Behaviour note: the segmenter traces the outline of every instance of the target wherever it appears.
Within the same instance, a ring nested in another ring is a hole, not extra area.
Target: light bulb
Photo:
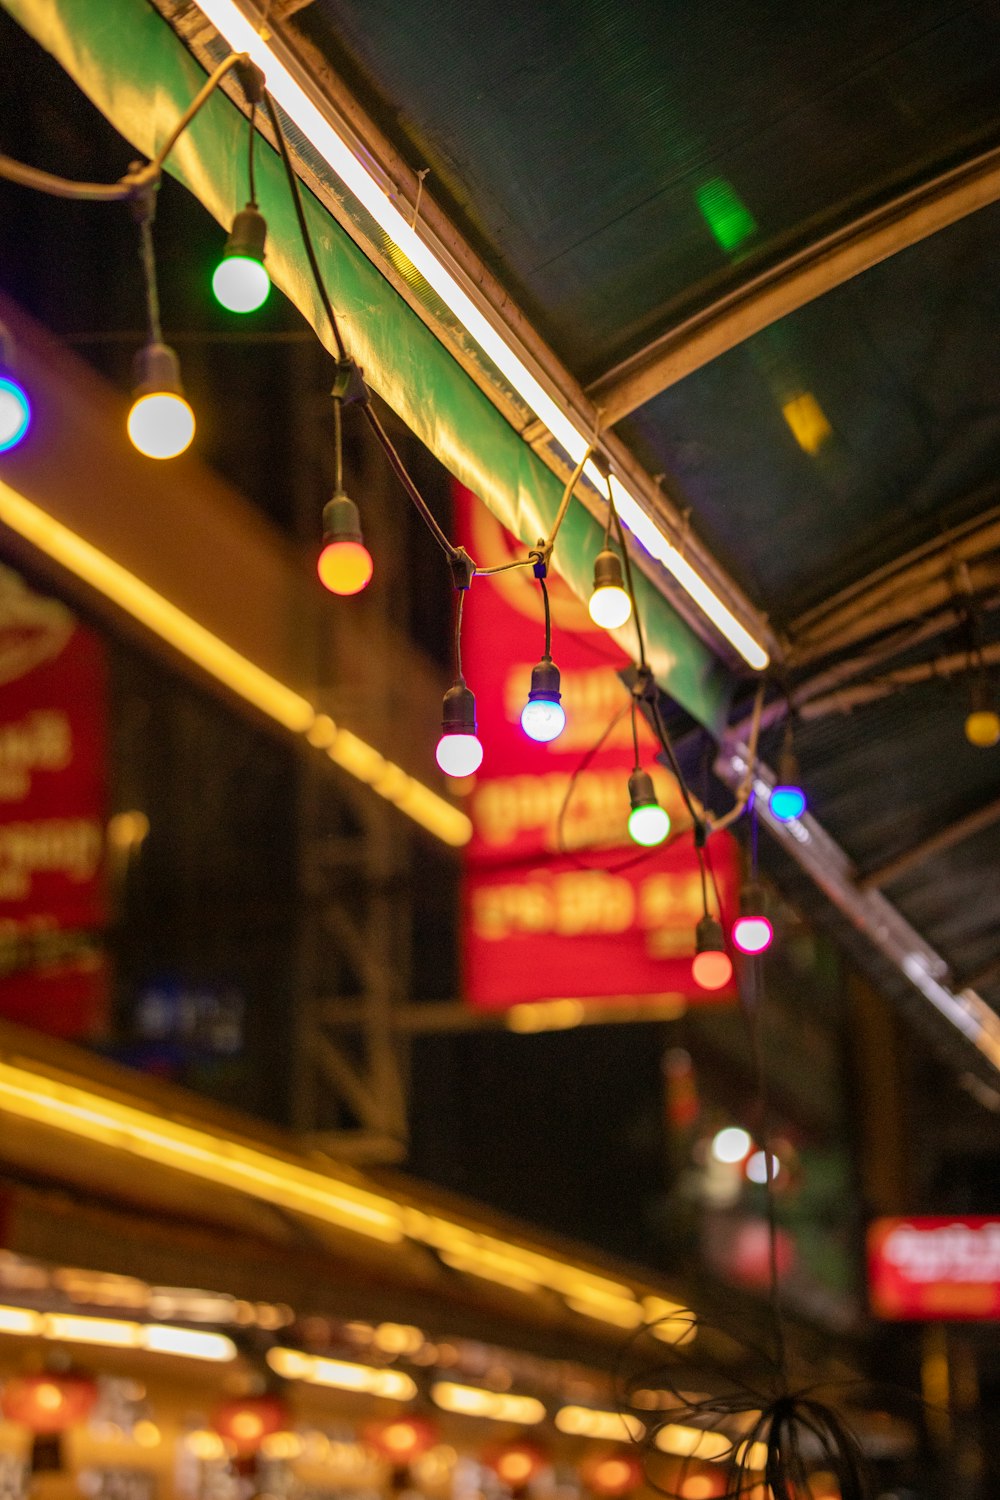
[[[765,914],[765,893],[757,883],[751,882],[743,887],[740,894],[740,914],[732,926],[731,935],[734,944],[743,954],[752,955],[764,952],[770,945],[773,939],[773,926]]]
[[[566,716],[560,700],[560,674],[550,657],[546,656],[533,668],[528,700],[520,716],[521,727],[530,738],[541,743],[548,743],[557,738],[565,726]]]
[[[779,784],[772,788],[769,799],[769,809],[773,817],[779,822],[786,823],[801,817],[806,807],[806,796],[801,787],[793,784]]]
[[[213,291],[220,304],[228,310],[239,313],[251,312],[260,307],[267,298],[270,288],[270,278],[264,264],[264,250],[266,235],[266,222],[255,206],[249,204],[235,218],[219,264],[213,276]]]
[[[31,410],[29,399],[23,387],[9,374],[0,373],[0,452],[6,452],[18,445],[24,437],[30,424]]]
[[[991,748],[1000,742],[1000,717],[993,709],[976,708],[965,719],[965,734],[969,743],[978,748]]]
[[[746,1177],[752,1182],[759,1185],[765,1185],[768,1180],[768,1162],[764,1150],[757,1150],[746,1163],[745,1170]],[[770,1154],[770,1177],[772,1181],[776,1180],[780,1172],[780,1163],[777,1157]]]
[[[350,596],[358,593],[366,587],[373,574],[373,560],[363,540],[357,506],[345,493],[339,491],[326,505],[323,512],[324,546],[317,561],[317,570],[320,580],[329,591],[339,596]]]
[[[753,1143],[749,1133],[740,1126],[727,1126],[717,1132],[712,1141],[711,1150],[713,1157],[718,1161],[725,1164],[735,1164],[743,1161],[751,1151]]]
[[[764,952],[770,945],[773,940],[773,929],[769,919],[760,915],[743,915],[733,924],[732,939],[736,947],[745,954],[752,955]]]
[[[447,775],[454,778],[462,778],[473,774],[481,765],[483,758],[483,747],[477,736],[469,733],[448,733],[441,736],[436,749],[436,760],[441,770]]]
[[[615,629],[625,624],[631,615],[631,600],[623,585],[621,562],[617,554],[610,549],[604,548],[595,559],[593,591],[589,603],[589,612],[594,623],[605,629]]]
[[[185,451],[192,441],[195,429],[194,413],[183,395],[177,358],[173,350],[162,344],[150,343],[137,354],[135,366],[135,399],[129,413],[127,424],[128,436],[138,451],[151,458],[170,459]]]
[[[692,965],[693,978],[700,988],[711,991],[719,990],[729,983],[733,974],[732,963],[724,948],[724,939],[721,926],[714,918],[706,915],[699,922],[696,929],[696,952]]]
[[[631,807],[628,823],[629,834],[634,842],[644,847],[654,847],[662,843],[669,833],[671,825],[668,813],[658,802],[651,777],[646,771],[636,770],[631,773],[628,783]]]
[[[483,748],[476,733],[475,698],[460,676],[444,696],[442,718],[442,734],[436,749],[436,761],[446,775],[457,778],[473,775],[483,761]]]

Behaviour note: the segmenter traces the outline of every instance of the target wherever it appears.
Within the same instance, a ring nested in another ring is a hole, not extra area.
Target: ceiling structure
[[[156,8],[203,63],[249,42],[219,24],[240,17],[320,110],[542,391],[533,404],[415,264],[417,246],[402,251],[293,120],[289,131],[298,170],[345,235],[326,217],[324,268],[367,376],[436,454],[526,541],[551,517],[568,466],[544,398],[600,444],[620,483],[669,544],[636,549],[658,682],[679,707],[675,727],[705,726],[719,745],[718,775],[738,780],[756,678],[732,640],[692,602],[678,554],[770,660],[760,783],[777,757],[789,708],[812,813],[781,837],[835,907],[841,935],[889,989],[927,1013],[985,1103],[999,1107],[1000,1035],[1000,749],[975,749],[962,733],[974,679],[999,661],[1000,382],[992,335],[1000,320],[1000,281],[994,249],[1000,191],[1000,12],[995,4],[919,3],[745,10],[744,6],[515,0],[470,22],[458,0],[284,3],[156,1]],[[98,24],[78,0],[4,0],[141,149],[158,128],[136,109],[153,50],[125,70],[125,21],[151,36],[146,0],[115,0]],[[241,205],[235,172],[218,172],[243,122],[221,101],[174,169],[221,220]],[[583,593],[603,519],[602,496],[584,483],[557,562]],[[275,276],[316,325],[322,323],[286,222],[267,205]],[[155,72],[164,100],[190,98],[190,71]]]

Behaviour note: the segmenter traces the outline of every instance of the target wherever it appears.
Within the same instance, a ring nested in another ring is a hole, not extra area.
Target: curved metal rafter
[[[592,383],[586,394],[601,411],[603,423],[610,427],[690,374],[796,310],[865,271],[1000,198],[1000,146],[974,156],[885,201],[844,226],[813,241],[729,291],[713,303],[695,312]]]

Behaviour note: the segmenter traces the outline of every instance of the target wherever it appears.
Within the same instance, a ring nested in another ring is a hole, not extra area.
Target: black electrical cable
[[[149,338],[151,343],[162,344],[163,340],[155,256],[152,233],[152,206],[149,202],[139,221],[140,242],[139,247],[139,256],[143,274]]]
[[[250,64],[247,54],[232,53],[219,64],[180,117],[155,156],[146,164],[130,172],[113,184],[102,184],[74,181],[31,167],[0,154],[0,176],[19,185],[57,197],[81,201],[108,202],[124,201],[158,180],[165,162],[180,137],[228,73],[238,64]]]
[[[456,612],[455,631],[455,653],[456,677],[459,682],[464,681],[462,668],[461,647],[461,633],[465,590],[459,588]]]
[[[334,416],[334,494],[339,496],[343,491],[343,452],[342,429],[342,398],[334,394],[333,400]]]
[[[255,167],[255,150],[257,102],[255,98],[250,104],[248,154],[248,181],[249,203],[253,208],[257,208],[257,201]]]
[[[304,209],[297,176],[292,165],[284,132],[270,93],[265,91],[263,97],[265,105],[277,142],[292,198],[301,237],[316,289],[328,321],[339,358],[343,360],[348,358],[348,352],[340,331],[339,325],[322,276]]]
[[[458,549],[452,544],[434,516],[410,475],[370,403],[366,401],[361,408],[365,417],[380,443],[393,470],[405,491],[418,511],[431,533],[450,561],[458,558]]]
[[[551,613],[549,596],[545,577],[539,574],[538,580],[542,592],[544,611],[544,624],[545,636],[544,659],[551,659]]]

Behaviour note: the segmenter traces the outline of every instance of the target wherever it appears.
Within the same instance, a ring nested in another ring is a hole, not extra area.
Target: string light
[[[521,727],[530,738],[541,743],[553,742],[562,732],[566,722],[566,715],[561,703],[560,674],[550,656],[546,655],[532,670],[528,700],[521,714]]]
[[[436,760],[442,771],[450,777],[459,778],[473,774],[481,765],[484,752],[477,735],[475,699],[461,675],[443,697],[442,732],[436,750]]]
[[[794,750],[791,715],[789,714],[785,727],[785,734],[778,765],[778,779],[770,793],[768,806],[771,814],[778,822],[787,823],[800,818],[806,809],[807,803],[806,795],[799,782],[798,765]]]
[[[719,990],[729,983],[733,974],[732,962],[725,950],[723,931],[719,922],[709,915],[704,915],[696,926],[696,952],[692,964],[692,972],[695,983],[701,988],[710,991]]]
[[[616,629],[626,624],[632,613],[631,600],[623,585],[621,560],[616,552],[606,546],[595,558],[593,588],[588,607],[590,616],[594,623],[607,630]]]
[[[354,502],[343,492],[338,492],[325,506],[323,514],[324,545],[317,560],[317,573],[325,588],[338,596],[351,596],[363,591],[373,575],[373,560],[363,540],[358,509]]]
[[[754,955],[767,951],[773,940],[773,926],[764,912],[764,893],[759,885],[752,883],[744,887],[740,895],[740,915],[733,924],[731,935],[734,945],[745,955]]]
[[[8,451],[17,446],[27,433],[31,419],[31,406],[26,390],[14,374],[13,342],[4,325],[0,323],[0,453]]]
[[[671,822],[668,812],[659,804],[651,776],[646,772],[637,768],[630,775],[628,785],[631,807],[628,823],[629,834],[634,842],[644,847],[654,847],[662,843],[670,832]]]
[[[267,299],[271,284],[264,260],[267,225],[255,204],[251,201],[235,218],[220,260],[212,279],[213,292],[220,304],[229,311],[240,313],[256,311]]]
[[[195,426],[194,414],[183,393],[177,356],[171,348],[159,342],[150,342],[136,356],[134,400],[127,419],[128,435],[135,448],[147,457],[163,460],[178,456],[188,448],[194,436]]]

